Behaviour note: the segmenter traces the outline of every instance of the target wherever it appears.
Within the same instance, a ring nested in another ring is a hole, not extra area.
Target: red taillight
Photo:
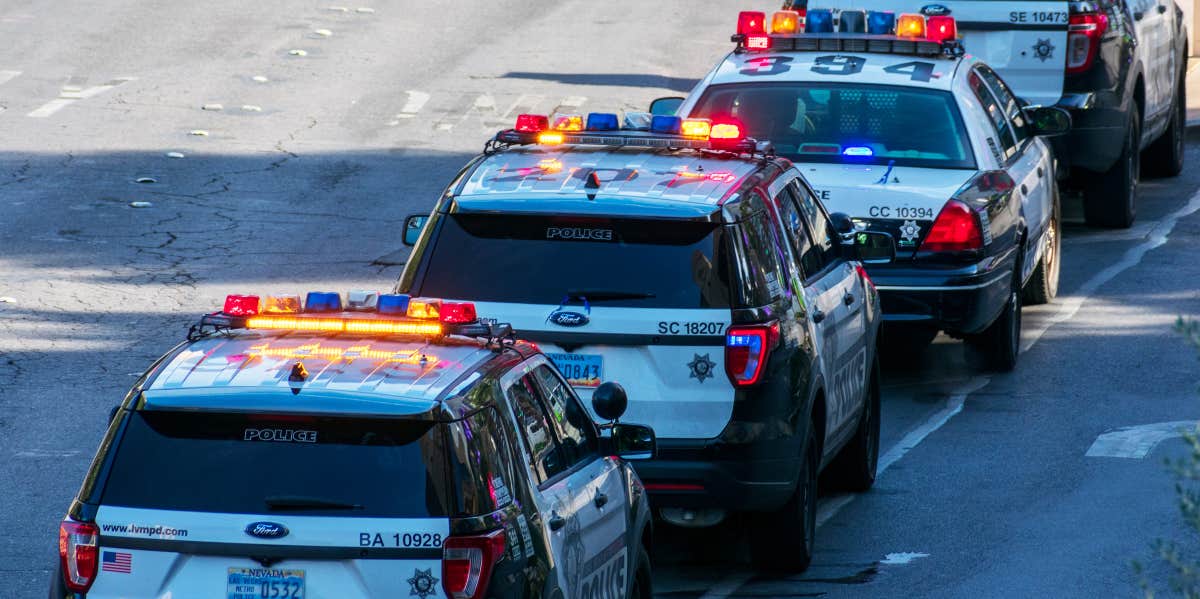
[[[865,286],[869,288],[873,288],[873,282],[870,278],[868,273],[864,265],[860,263],[856,263],[855,266],[857,272],[863,281]]]
[[[462,324],[476,322],[477,316],[475,305],[469,302],[442,302],[440,309],[440,322],[448,324]]]
[[[759,11],[740,11],[738,18],[737,33],[743,35],[765,34],[766,13]]]
[[[98,529],[94,524],[82,523],[67,519],[61,522],[59,536],[59,552],[65,586],[73,592],[86,592],[95,579],[99,562]]]
[[[1069,20],[1067,46],[1066,71],[1069,75],[1084,72],[1091,68],[1099,49],[1100,39],[1106,31],[1108,26],[1108,16],[1103,13],[1080,13],[1070,15]]]
[[[467,536],[451,536],[446,539],[443,551],[443,569],[442,573],[443,587],[449,597],[453,599],[478,599],[486,594],[493,567],[504,555],[506,544],[505,534],[503,528],[483,535]]]
[[[983,245],[982,229],[978,216],[965,204],[958,200],[950,200],[944,205],[920,247],[920,251],[939,252],[955,252],[981,249]]]
[[[940,43],[957,39],[957,34],[956,23],[954,18],[950,16],[929,16],[926,20],[926,38]]]
[[[223,308],[223,313],[233,316],[253,316],[259,314],[260,302],[260,297],[256,295],[243,295],[231,294],[226,297]]]
[[[520,114],[517,118],[515,130],[519,132],[540,132],[549,129],[549,121],[548,117],[544,115]]]
[[[779,325],[777,321],[762,325],[733,326],[728,329],[726,337],[725,356],[725,365],[727,374],[732,384],[736,387],[752,386],[758,383],[770,354],[778,342],[779,336]]]

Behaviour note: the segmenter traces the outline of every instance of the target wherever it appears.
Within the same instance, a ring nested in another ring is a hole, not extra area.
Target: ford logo
[[[951,10],[947,6],[938,4],[932,4],[921,7],[920,13],[926,16],[947,16],[951,14]]]
[[[582,313],[571,311],[560,311],[553,312],[548,318],[548,321],[559,326],[570,327],[578,327],[586,325],[590,322],[590,318],[586,315]]]
[[[281,538],[289,534],[289,529],[281,524],[270,522],[261,521],[249,524],[245,529],[245,533],[254,537],[266,539],[276,539]]]

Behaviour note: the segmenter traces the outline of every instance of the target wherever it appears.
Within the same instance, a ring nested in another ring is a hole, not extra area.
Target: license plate
[[[232,567],[228,569],[227,584],[227,599],[303,599],[305,587],[305,570],[291,569],[259,568],[238,568]]]
[[[571,386],[590,388],[598,387],[602,381],[603,375],[603,356],[592,354],[564,353],[552,353],[547,355],[553,362]]]

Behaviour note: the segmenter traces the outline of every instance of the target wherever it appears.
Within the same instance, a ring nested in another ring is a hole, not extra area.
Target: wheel
[[[804,571],[811,562],[815,541],[819,464],[820,460],[818,445],[813,438],[814,427],[811,423],[803,444],[804,467],[793,495],[785,505],[777,512],[758,514],[751,530],[751,556],[755,565],[762,570],[797,573]]]
[[[1049,303],[1056,297],[1059,283],[1061,247],[1061,210],[1057,186],[1054,187],[1052,211],[1045,234],[1047,238],[1046,249],[1025,286],[1023,290],[1023,303],[1027,305],[1037,305]]]
[[[868,375],[864,408],[855,435],[841,452],[835,462],[828,470],[833,473],[838,487],[853,492],[863,492],[869,490],[875,481],[877,471],[881,414],[880,408],[879,367],[878,358],[876,358]]]
[[[638,544],[637,566],[630,586],[629,599],[653,599],[653,589],[650,558],[644,545]]]
[[[1134,221],[1136,213],[1136,197],[1140,170],[1139,147],[1141,131],[1139,110],[1132,110],[1121,154],[1116,163],[1106,172],[1090,178],[1085,190],[1084,209],[1087,224],[1092,226],[1114,228],[1129,228]]]
[[[1162,136],[1150,145],[1142,155],[1142,161],[1147,175],[1157,177],[1175,177],[1183,171],[1185,146],[1187,111],[1185,66],[1178,81],[1169,126]]]
[[[966,348],[968,352],[968,360],[981,369],[999,372],[1012,371],[1015,367],[1019,353],[1021,322],[1021,295],[1015,280],[1007,300],[999,317],[984,332],[966,337]],[[1016,277],[1019,281],[1019,267]]]

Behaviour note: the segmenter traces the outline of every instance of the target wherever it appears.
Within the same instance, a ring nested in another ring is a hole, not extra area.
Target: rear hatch
[[[980,58],[998,72],[1021,98],[1038,105],[1054,105],[1061,98],[1065,74],[1065,57],[1067,49],[1068,3],[1062,0],[947,0],[936,2],[919,2],[888,0],[877,0],[869,3],[853,0],[834,0],[818,5],[823,8],[889,10],[897,12],[923,12],[928,15],[945,13],[938,9],[949,9],[948,14],[956,19],[958,30],[968,53]]]
[[[630,401],[624,420],[650,425],[661,438],[710,438],[718,435],[730,419],[735,393],[724,371],[724,334],[731,317],[729,265],[723,225],[705,220],[653,219],[496,214],[459,212],[445,218],[411,294],[474,301],[481,317],[493,317],[512,323],[519,336],[536,342],[590,406],[591,391],[603,381],[617,381],[625,387]]]
[[[105,483],[95,521],[100,530],[100,568],[89,598],[143,596],[248,598],[359,597],[404,596],[419,588],[441,593],[442,545],[450,531],[449,515],[459,511],[452,477],[442,465],[447,459],[444,425],[427,420],[141,410],[131,414]]]

